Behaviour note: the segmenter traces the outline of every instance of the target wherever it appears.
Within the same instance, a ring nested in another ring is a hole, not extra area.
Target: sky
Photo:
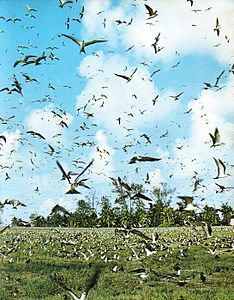
[[[171,202],[176,208],[177,196],[186,195],[192,196],[200,208],[207,204],[218,208],[224,202],[234,206],[233,189],[225,189],[222,194],[216,183],[226,187],[233,187],[234,105],[233,99],[234,73],[234,18],[234,1],[196,0],[192,2],[184,0],[128,0],[112,0],[72,1],[61,6],[58,0],[41,1],[25,0],[0,1],[0,193],[0,203],[12,198],[26,204],[15,209],[6,204],[0,216],[3,224],[9,224],[14,216],[27,221],[32,212],[46,217],[54,205],[58,204],[73,212],[79,199],[94,199],[96,209],[101,196],[108,196],[114,204],[115,196],[111,179],[119,176],[127,181],[143,184],[148,196],[153,187],[160,186],[161,182],[167,183],[170,188],[176,188]],[[69,187],[69,182],[61,180],[62,174],[57,165],[57,159],[65,170],[79,173],[94,158],[94,163],[84,175],[90,189],[79,187],[80,195],[65,194]],[[45,56],[37,66],[33,63],[22,66],[24,62],[14,63],[27,55]],[[220,159],[226,166],[227,177],[214,179],[217,175],[217,168],[213,158]],[[128,163],[133,156],[148,156],[162,159],[155,162]],[[82,41],[105,40],[85,47],[85,53],[80,52],[80,46],[64,34]],[[222,146],[213,147],[209,133],[214,135],[215,127],[219,130]],[[157,15],[151,17],[145,5],[150,6]],[[201,185],[194,191],[195,179],[201,180]],[[116,75],[130,76],[135,71],[130,81]],[[27,131],[39,133],[45,139],[33,135]],[[14,91],[14,82],[18,82],[20,87]],[[144,183],[148,172],[150,184]],[[156,52],[152,45],[156,42]],[[49,145],[55,150],[52,154]]]

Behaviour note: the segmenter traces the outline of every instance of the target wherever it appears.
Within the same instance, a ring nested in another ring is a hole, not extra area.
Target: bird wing
[[[30,131],[32,130],[26,132],[29,133],[33,135],[34,136],[36,136],[40,138],[45,140],[45,137],[39,133],[38,132]]]
[[[136,67],[130,76],[131,77],[134,75],[137,70],[137,67]]]
[[[145,195],[139,192],[137,193],[130,198],[131,199],[140,198],[147,201],[151,201],[152,203],[153,200]]]
[[[129,80],[129,76],[118,74],[114,73],[115,75],[124,79]]]
[[[212,146],[215,144],[215,136],[210,133],[209,134],[212,140],[213,145]]]
[[[178,198],[182,199],[185,203],[186,205],[191,204],[192,204],[193,200],[193,197],[189,196],[178,196]]]
[[[88,168],[93,164],[94,160],[93,158],[88,165],[83,169],[81,173],[79,173],[74,182],[75,183],[77,184],[79,177],[83,175]]]
[[[145,4],[145,6],[148,11],[149,15],[152,15],[154,13],[153,10],[149,5]]]
[[[220,142],[220,134],[218,129],[216,126],[214,135],[215,139],[215,142],[218,143]]]
[[[90,40],[92,41],[84,42],[84,46],[88,46],[93,44],[103,42],[107,42],[107,40]]]
[[[72,36],[65,34],[61,34],[61,35],[66,37],[70,39],[76,43],[80,46],[81,45],[81,41]]]
[[[99,276],[100,276],[101,271],[100,269],[96,269],[95,271],[89,280],[85,290],[87,296],[88,298],[88,295],[91,290],[92,288],[93,290],[93,287],[97,284]]]
[[[59,162],[60,161],[56,161],[57,164],[63,175],[63,177],[67,179],[69,183],[70,184],[71,184],[70,179],[66,172],[64,170],[62,166]]]

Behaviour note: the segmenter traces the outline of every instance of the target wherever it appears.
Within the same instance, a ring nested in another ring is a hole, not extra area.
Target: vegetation
[[[100,200],[98,209],[94,209],[94,203],[91,204],[82,199],[77,201],[77,206],[74,212],[70,212],[60,205],[55,205],[47,217],[42,216],[34,213],[30,217],[29,222],[25,221],[20,218],[12,217],[11,226],[53,227],[140,227],[166,227],[183,226],[188,217],[193,217],[196,224],[201,224],[201,221],[214,225],[220,226],[221,225],[225,226],[230,224],[230,218],[233,213],[233,208],[227,203],[223,203],[220,209],[205,205],[201,212],[197,214],[183,210],[183,201],[178,202],[178,208],[171,207],[171,198],[175,190],[168,187],[167,183],[161,183],[159,187],[154,187],[150,193],[152,201],[146,201],[140,197],[132,197],[130,193],[117,185],[113,191],[117,196],[114,205],[107,196],[103,196]],[[132,183],[128,187],[134,195],[145,192],[142,185]]]
[[[219,299],[230,300],[234,298],[233,255],[233,233],[229,227],[213,228],[213,236],[208,238],[199,227],[175,228],[141,229],[142,236],[131,231],[121,229],[103,228],[12,228],[7,229],[0,234],[0,291],[0,300],[10,299],[29,300],[35,299],[52,300],[71,299],[63,286],[65,285],[80,297],[89,279],[95,270],[100,270],[100,276],[89,297],[90,300],[145,299],[200,300]],[[202,271],[206,280],[200,278]],[[150,238],[156,235],[156,239]],[[180,275],[178,269],[182,270]]]

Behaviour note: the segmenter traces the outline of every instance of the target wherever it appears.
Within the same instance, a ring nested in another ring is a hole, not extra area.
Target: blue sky
[[[88,199],[95,193],[97,199],[106,194],[113,200],[111,177],[125,177],[128,182],[143,183],[148,172],[152,184],[145,186],[147,190],[164,182],[176,190],[172,200],[175,205],[178,195],[193,195],[197,204],[201,207],[206,204],[217,207],[226,202],[234,206],[232,190],[216,194],[216,183],[229,187],[233,185],[233,148],[234,144],[233,101],[233,74],[230,70],[233,63],[234,43],[232,39],[234,26],[232,17],[234,9],[234,1],[194,1],[192,8],[186,0],[160,1],[116,1],[110,0],[76,1],[61,8],[58,0],[44,1],[7,1],[1,0],[0,18],[0,88],[12,87],[14,74],[21,85],[23,96],[16,92],[9,93],[5,90],[0,93],[0,132],[7,140],[0,139],[0,174],[1,178],[0,195],[1,203],[7,198],[20,200],[27,205],[16,210],[6,205],[0,218],[6,225],[14,215],[27,220],[31,213],[47,215],[56,202],[70,210],[75,208],[77,199]],[[66,170],[78,171],[94,157],[94,164],[86,174],[91,190],[81,189],[81,196],[65,195],[68,185],[66,181],[61,181],[61,174],[56,164],[58,159]],[[20,63],[14,68],[14,62],[26,55],[41,56],[44,51],[46,58],[37,67],[33,64],[24,66]],[[87,46],[86,53],[80,53],[78,45],[60,34],[66,34],[85,41],[104,39],[108,41]],[[159,162],[128,164],[129,159],[137,154],[163,158]],[[228,177],[214,180],[217,172],[213,157],[220,159],[226,164]],[[218,127],[224,145],[213,148],[210,135]],[[202,180],[202,187],[193,193],[194,171]],[[158,11],[158,16],[149,20],[145,4]],[[206,89],[204,82],[214,83],[223,70],[217,87]],[[128,83],[123,79],[113,73],[129,76],[136,67],[136,72]],[[161,50],[155,54],[152,45],[160,32],[158,46]],[[38,132],[44,136],[45,140],[32,137],[27,130]],[[214,30],[217,17],[220,24],[219,37]],[[50,144],[58,154],[52,156],[48,154]],[[25,82],[24,73],[37,81]],[[147,142],[142,134],[149,136],[152,143]],[[171,97],[183,93],[176,101]],[[66,122],[68,128],[61,126],[60,121]],[[122,149],[126,145],[131,145],[126,152]],[[18,17],[21,21],[6,21]],[[84,16],[79,17],[84,5]],[[26,5],[37,10],[29,11]],[[152,100],[159,95],[154,105]],[[77,158],[84,163],[76,163]],[[118,26],[117,20],[123,21]],[[66,25],[68,18],[70,27]]]

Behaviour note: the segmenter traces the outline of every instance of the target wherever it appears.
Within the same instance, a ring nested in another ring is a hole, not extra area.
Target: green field
[[[89,294],[89,299],[103,300],[114,299],[150,299],[154,300],[173,299],[184,300],[194,299],[199,300],[234,299],[234,234],[230,228],[226,227],[213,228],[213,236],[208,239],[202,229],[181,228],[153,229],[138,229],[151,239],[129,232],[119,231],[114,229],[46,228],[9,228],[0,234],[0,300],[19,299],[25,300],[34,299],[57,300],[72,299],[62,285],[66,285],[80,297],[94,271],[98,269],[100,273],[97,283]],[[150,237],[157,232],[159,240],[153,241]],[[182,273],[178,276],[175,268],[176,264],[180,269]],[[207,279],[203,282],[200,277],[202,271]],[[142,269],[140,274],[138,269]]]

